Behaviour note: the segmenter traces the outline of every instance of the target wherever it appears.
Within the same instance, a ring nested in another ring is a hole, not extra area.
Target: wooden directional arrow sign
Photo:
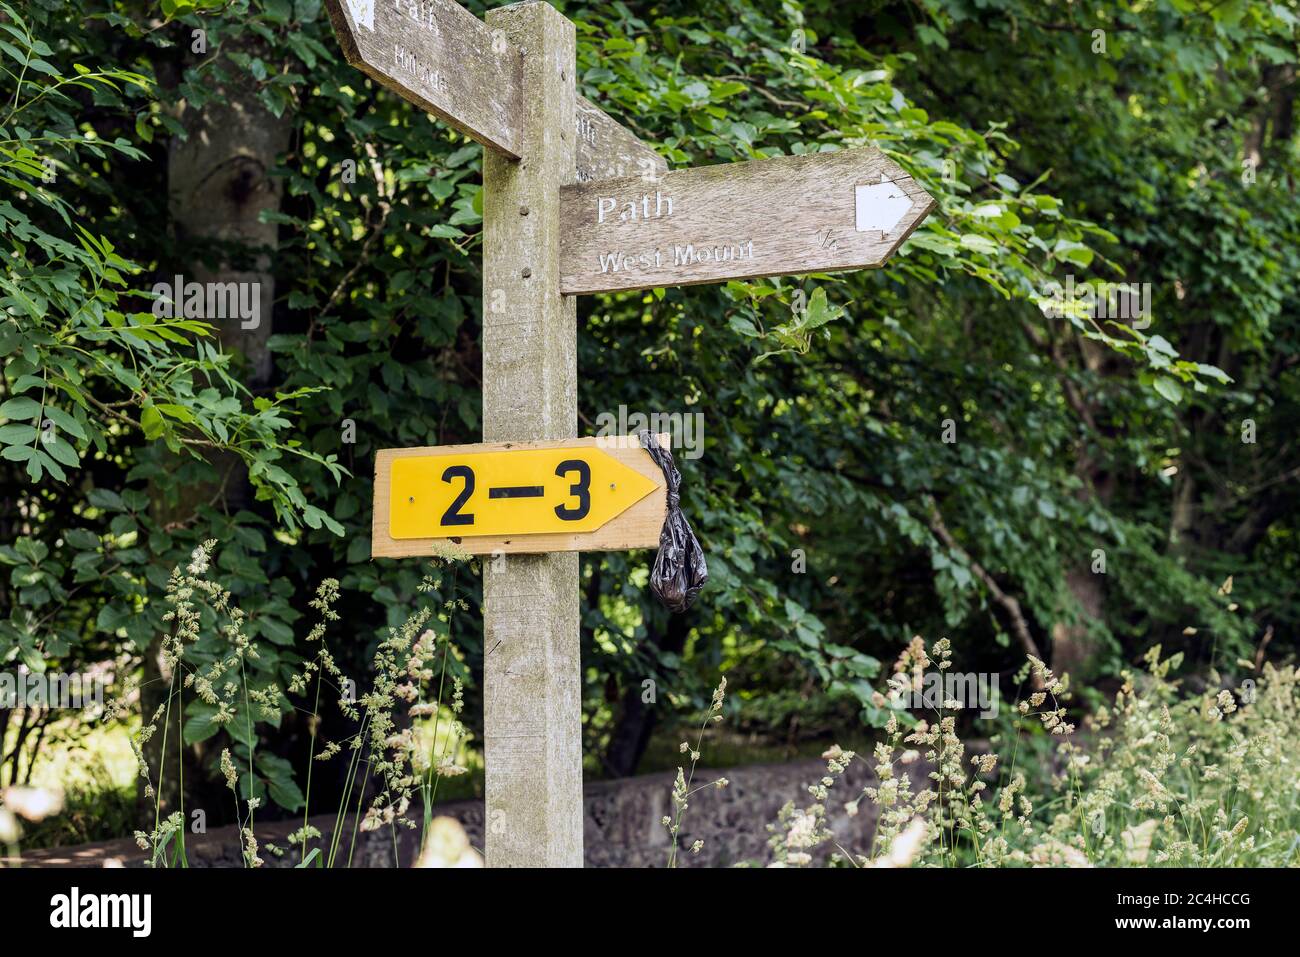
[[[576,103],[576,180],[580,183],[613,178],[635,176],[651,178],[667,172],[666,160],[644,144],[632,133],[585,98],[578,96]]]
[[[562,442],[512,443],[382,450],[377,454],[372,547],[373,557],[430,554],[431,541],[451,539],[471,553],[597,550],[657,547],[665,515],[666,499],[664,476],[634,437],[575,439]]]
[[[363,70],[369,77],[480,143],[513,158],[519,158],[521,119],[524,103],[520,50],[452,0],[325,0],[347,62]],[[666,161],[596,106],[579,95],[575,120],[577,181],[581,182],[617,176],[642,176],[666,171]]]
[[[869,148],[701,167],[662,174],[565,186],[561,190],[561,293],[574,294],[718,282],[727,280],[876,267],[884,263],[932,209],[936,201],[898,166],[876,150]]]
[[[461,6],[449,0],[325,0],[328,12],[348,63],[358,67],[378,82],[479,142],[517,159],[518,149],[522,65],[517,50]]]

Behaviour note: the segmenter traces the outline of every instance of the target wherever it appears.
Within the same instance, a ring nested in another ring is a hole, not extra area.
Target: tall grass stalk
[[[287,838],[298,849],[297,867],[339,865],[349,812],[353,816],[346,863],[352,865],[361,833],[387,828],[396,865],[400,863],[399,829],[418,827],[407,815],[413,796],[423,801],[421,845],[427,835],[439,777],[465,772],[453,759],[467,734],[458,717],[463,705],[462,679],[449,671],[462,663],[451,647],[455,611],[469,607],[456,593],[456,565],[469,556],[454,548],[436,558],[417,589],[424,598],[401,625],[391,629],[374,654],[374,687],[357,701],[345,690],[356,687],[337,665],[324,638],[331,623],[337,621],[338,581],[324,579],[309,604],[318,616],[305,641],[316,650],[286,684],[290,695],[312,695],[311,712],[305,712],[308,734],[306,790],[302,797],[302,825]],[[245,662],[258,659],[257,645],[243,633],[244,614],[232,601],[231,594],[207,577],[216,543],[210,540],[195,550],[186,569],[175,568],[166,591],[168,633],[162,643],[162,662],[170,670],[168,698],[132,737],[132,746],[154,817],[152,832],[136,832],[137,845],[149,852],[150,867],[187,866],[184,831],[185,688],[194,688],[196,698],[216,710],[212,722],[225,726],[241,721],[247,759],[245,768],[237,765],[229,747],[222,750],[218,769],[233,795],[244,866],[263,866],[254,818],[258,806],[257,722],[280,717],[284,696],[279,686],[253,687]],[[321,835],[310,823],[314,764],[329,759],[349,750],[348,767],[328,847],[312,846]],[[317,739],[322,723],[321,702],[326,685],[339,690],[338,708],[356,732],[320,746]],[[200,670],[190,666],[185,653],[201,639],[204,607],[215,613],[222,642],[215,660]],[[173,717],[177,728],[176,756],[179,811],[163,816],[163,792]],[[441,633],[425,627],[435,613],[427,598],[441,592],[440,568],[452,565],[448,594],[440,608]],[[153,778],[144,748],[162,722],[157,781]],[[134,689],[130,687],[105,711],[108,719],[121,720]],[[445,748],[439,754],[439,735],[444,708],[452,715]],[[426,742],[415,723],[433,717],[433,739]],[[434,662],[438,667],[435,697],[429,700],[424,691],[434,679]],[[280,857],[284,849],[268,846],[267,850]],[[451,700],[444,698],[451,677]]]

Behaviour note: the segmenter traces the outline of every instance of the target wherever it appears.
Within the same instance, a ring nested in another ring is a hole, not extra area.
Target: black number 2
[[[475,484],[475,477],[472,468],[466,465],[450,466],[442,473],[442,482],[450,483],[454,478],[460,478],[464,480],[464,485],[462,490],[442,517],[441,526],[455,526],[472,525],[474,521],[474,514],[462,514],[460,510],[473,495]]]
[[[558,477],[576,471],[579,480],[572,485],[569,494],[577,498],[579,504],[575,509],[564,505],[555,506],[554,512],[562,521],[577,521],[583,519],[589,512],[591,503],[590,490],[591,473],[589,464],[582,460],[565,460],[556,467],[555,473]]]

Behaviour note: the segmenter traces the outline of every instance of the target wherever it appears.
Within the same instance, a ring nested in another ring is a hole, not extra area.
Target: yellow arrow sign
[[[658,488],[658,484],[595,447],[563,446],[543,449],[529,448],[500,451],[463,451],[409,456],[392,460],[387,508],[388,528],[391,539],[408,539],[594,532]]]

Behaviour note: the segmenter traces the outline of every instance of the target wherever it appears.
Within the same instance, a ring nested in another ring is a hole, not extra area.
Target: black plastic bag
[[[667,510],[658,551],[650,577],[651,589],[665,607],[674,612],[683,612],[690,608],[708,579],[707,565],[702,549],[680,507],[680,491],[681,477],[674,463],[671,451],[663,448],[649,430],[641,430],[638,435],[640,442],[663,472],[667,486]]]

